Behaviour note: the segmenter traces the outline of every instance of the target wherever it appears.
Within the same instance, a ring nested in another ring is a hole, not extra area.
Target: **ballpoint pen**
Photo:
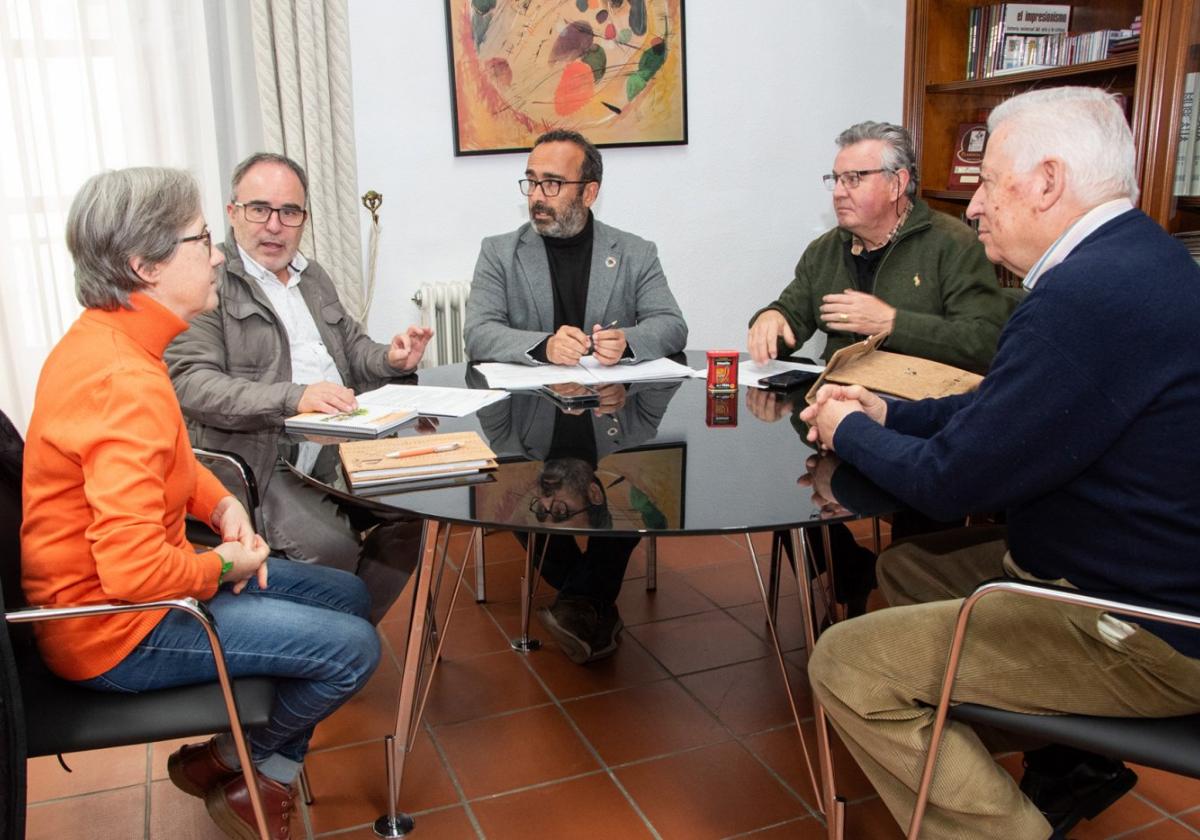
[[[602,330],[606,330],[614,328],[619,325],[619,320],[614,320],[607,325],[599,328]],[[588,351],[583,355],[591,355],[593,352],[593,347],[589,346]],[[596,331],[594,331],[593,334],[594,335]],[[589,341],[590,343],[590,336]]]
[[[361,463],[367,463],[376,462],[388,459],[394,459],[412,457],[423,455],[448,452],[453,451],[464,445],[460,442],[453,442],[446,444],[409,450],[398,450],[386,453],[379,458],[365,460]]]

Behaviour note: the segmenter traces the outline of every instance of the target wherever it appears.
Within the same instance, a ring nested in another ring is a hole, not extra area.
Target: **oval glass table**
[[[687,535],[743,534],[759,587],[770,639],[781,669],[798,733],[805,744],[775,625],[782,555],[807,559],[803,564],[790,563],[800,592],[806,645],[810,651],[818,631],[815,597],[834,618],[831,574],[818,575],[816,570],[833,568],[825,538],[823,563],[816,563],[805,530],[834,522],[892,512],[898,505],[846,465],[827,470],[821,497],[798,479],[810,472],[809,459],[815,455],[792,411],[777,402],[755,414],[745,387],[728,395],[710,393],[703,378],[640,382],[602,387],[600,407],[564,410],[548,396],[519,391],[466,417],[423,418],[398,430],[398,438],[436,432],[477,431],[498,456],[497,470],[449,480],[453,485],[364,495],[349,489],[333,442],[316,448],[294,436],[281,437],[280,458],[304,479],[348,503],[391,512],[402,511],[423,519],[421,555],[412,579],[414,594],[395,733],[386,744],[390,811],[375,824],[379,836],[398,837],[413,829],[413,820],[395,809],[405,763],[416,733],[467,562],[449,562],[450,530],[471,529],[466,554],[475,553],[477,601],[485,600],[483,529],[532,534],[643,537],[647,563],[647,590],[655,589],[656,539]],[[511,643],[516,651],[531,652],[540,644],[529,636],[530,605],[547,539],[527,539],[522,594],[521,635]],[[468,388],[487,387],[483,378],[467,364],[421,370],[413,384]],[[818,707],[817,746],[822,783],[808,760],[810,778],[819,800],[836,809],[823,713]],[[433,617],[444,576],[457,565],[450,612],[440,628]],[[571,496],[571,470],[588,467],[580,482],[599,487],[604,504]],[[775,533],[766,581],[750,535],[759,532]],[[692,351],[686,361],[693,368],[704,366],[704,354]]]

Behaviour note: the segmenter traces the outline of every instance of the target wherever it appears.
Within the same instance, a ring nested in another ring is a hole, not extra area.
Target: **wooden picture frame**
[[[598,146],[678,145],[688,142],[683,0],[445,0],[455,156],[525,151],[541,133],[558,128],[577,130]]]

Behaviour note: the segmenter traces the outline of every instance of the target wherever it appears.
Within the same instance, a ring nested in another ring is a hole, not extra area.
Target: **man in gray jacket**
[[[233,235],[222,245],[226,258],[217,309],[196,319],[166,350],[166,359],[194,446],[238,452],[248,461],[260,487],[265,534],[272,548],[302,562],[313,562],[353,571],[359,570],[364,534],[376,522],[352,518],[334,500],[296,478],[277,458],[277,439],[286,418],[302,411],[342,412],[356,407],[355,390],[417,367],[432,332],[426,328],[410,327],[386,345],[372,341],[342,306],[327,271],[298,252],[306,218],[307,176],[300,164],[282,155],[259,153],[242,162],[233,173],[231,199],[226,209]]]
[[[518,182],[527,197],[530,221],[513,232],[483,239],[466,311],[465,340],[468,356],[477,361],[573,365],[590,352],[605,365],[653,360],[685,349],[687,326],[666,281],[653,243],[596,221],[590,210],[597,197],[603,173],[602,158],[596,147],[575,131],[555,130],[539,136],[529,156],[524,178]]]
[[[653,243],[595,221],[590,209],[597,197],[603,174],[602,158],[596,147],[576,131],[556,130],[540,135],[530,153],[524,177],[518,183],[528,202],[529,221],[513,232],[483,239],[466,311],[464,344],[471,359],[530,364],[574,365],[590,353],[602,364],[633,363],[660,358],[684,350],[688,328],[666,281]],[[558,569],[542,576],[560,591],[552,607],[539,611],[539,618],[570,657],[580,664],[607,656],[616,650],[622,625],[615,603],[629,555],[637,541],[604,538],[585,555],[562,540],[552,541],[544,569]],[[571,425],[562,419],[554,427]]]

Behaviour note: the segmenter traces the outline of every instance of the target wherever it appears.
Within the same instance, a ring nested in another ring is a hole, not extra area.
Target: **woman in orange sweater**
[[[215,618],[230,674],[281,676],[270,723],[248,734],[272,836],[286,836],[292,788],[314,727],[364,684],[378,663],[379,641],[366,617],[370,600],[361,581],[350,573],[273,558],[240,503],[195,459],[162,355],[166,346],[197,315],[215,307],[221,251],[212,247],[195,181],[184,171],[136,167],[90,178],[75,198],[68,217],[67,242],[74,259],[77,297],[86,309],[47,358],[39,380],[25,453],[22,545],[23,587],[31,605],[59,605],[101,600],[143,601],[190,596],[205,600]],[[215,680],[215,668],[203,629],[186,615],[174,611],[133,613],[39,624],[39,646],[48,665],[61,676],[102,691],[137,691]],[[258,834],[231,737],[227,735],[181,749],[168,760],[171,781],[190,794],[204,797],[210,814],[229,836],[252,838]],[[209,523],[224,541],[214,550],[198,553],[184,536],[187,513]]]

